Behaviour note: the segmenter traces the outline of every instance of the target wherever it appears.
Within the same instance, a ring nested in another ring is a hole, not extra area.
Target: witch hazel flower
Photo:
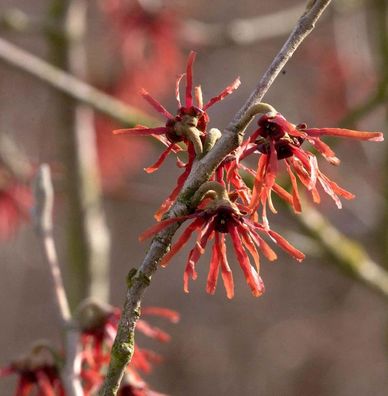
[[[4,168],[0,168],[0,241],[7,239],[13,235],[22,223],[29,221],[29,213],[32,203],[32,195],[30,189],[18,181]]]
[[[184,291],[189,293],[189,278],[196,279],[197,275],[195,266],[204,252],[208,242],[214,240],[207,281],[206,290],[210,295],[215,293],[218,277],[220,271],[228,299],[234,297],[234,282],[232,272],[228,262],[226,246],[226,235],[229,234],[237,259],[253,295],[257,297],[264,293],[264,283],[260,276],[260,262],[259,249],[270,262],[276,259],[277,255],[262,237],[263,234],[268,237],[299,262],[304,259],[304,254],[295,248],[276,232],[265,228],[262,224],[249,219],[230,198],[225,188],[220,182],[210,181],[203,184],[192,199],[193,206],[197,208],[194,213],[188,215],[165,220],[155,225],[140,235],[140,241],[148,238],[175,222],[181,222],[189,219],[193,219],[192,223],[188,226],[161,261],[161,266],[165,267],[170,261],[183,247],[188,241],[193,233],[197,232],[196,244],[189,254],[184,273]],[[248,253],[253,257],[255,268],[251,264]]]
[[[109,364],[110,356],[110,351],[117,332],[121,310],[110,305],[101,303],[92,299],[86,299],[77,309],[75,315],[78,324],[81,330],[82,359],[82,366],[81,377],[83,381],[83,387],[86,394],[93,394],[101,385],[104,378],[104,371]],[[139,373],[149,373],[155,363],[159,363],[162,359],[160,355],[148,349],[141,348],[136,343],[134,353],[126,374],[128,378],[125,383],[125,387],[121,394],[126,396],[131,388],[134,392],[133,395],[159,395],[150,389]],[[161,342],[168,342],[170,338],[169,334],[157,327],[151,325],[143,319],[138,319],[136,327],[136,331],[141,333],[148,337]],[[179,315],[175,311],[160,307],[144,307],[142,310],[142,316],[156,316],[165,318],[174,323],[179,320]]]
[[[58,365],[57,367],[59,357],[50,344],[45,341],[35,343],[27,354],[17,359],[8,366],[4,368],[0,368],[0,377],[4,377],[10,375],[17,375],[19,377],[14,396],[31,396],[35,395],[56,396],[65,396],[65,391],[59,375]]]
[[[178,195],[191,170],[195,157],[203,154],[207,133],[206,129],[209,121],[209,117],[207,113],[207,109],[233,92],[240,84],[239,77],[216,96],[212,98],[204,105],[203,100],[202,91],[200,86],[193,87],[193,64],[197,53],[191,51],[187,62],[186,73],[179,76],[176,82],[176,87],[175,94],[178,105],[177,115],[173,115],[167,110],[144,89],[142,91],[142,95],[155,110],[164,116],[167,120],[163,127],[149,128],[142,126],[126,129],[121,129],[113,131],[114,134],[127,134],[133,136],[153,136],[168,146],[155,163],[149,167],[145,169],[148,174],[158,170],[170,152],[177,152],[182,149],[177,143],[185,143],[188,153],[188,160],[186,164],[178,159],[178,166],[186,169],[178,179],[177,184],[173,191],[160,207],[155,216],[159,220],[162,218],[163,214],[167,212]],[[184,106],[181,102],[179,85],[184,76],[186,80],[185,97]]]
[[[260,156],[255,177],[250,209],[255,212],[261,204],[263,222],[268,226],[266,207],[269,206],[272,212],[276,213],[271,197],[271,192],[273,191],[292,206],[295,212],[301,212],[301,205],[298,187],[298,180],[311,192],[314,203],[320,203],[320,195],[318,189],[318,184],[334,200],[338,208],[343,207],[339,198],[352,199],[354,195],[341,187],[324,174],[319,169],[316,156],[302,147],[303,142],[307,141],[331,164],[338,165],[339,161],[334,152],[328,145],[321,140],[322,136],[342,137],[359,140],[380,142],[384,140],[381,132],[368,132],[351,130],[339,128],[307,128],[306,124],[295,125],[289,122],[279,112],[271,112],[261,116],[258,122],[259,127],[246,142],[240,160],[254,152],[260,152]],[[276,179],[282,162],[293,186],[291,194],[276,183]]]

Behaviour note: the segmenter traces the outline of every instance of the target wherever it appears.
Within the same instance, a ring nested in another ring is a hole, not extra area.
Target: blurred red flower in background
[[[83,363],[81,375],[84,382],[84,391],[93,394],[101,385],[104,378],[104,371],[108,366],[110,358],[110,351],[116,334],[121,312],[119,309],[106,304],[101,304],[87,299],[79,308],[76,315],[81,328],[82,360]],[[126,379],[123,384],[124,388],[122,395],[132,394],[128,391],[132,391],[134,395],[158,395],[152,392],[140,375],[140,372],[147,374],[152,370],[153,364],[160,362],[162,359],[160,355],[148,349],[141,348],[136,344],[131,362],[127,368]],[[168,342],[171,338],[166,332],[159,328],[151,325],[142,318],[137,321],[136,331],[161,342]],[[179,320],[179,316],[177,312],[165,308],[155,307],[144,307],[142,310],[142,316],[157,316],[165,318],[174,323]]]
[[[147,87],[157,94],[163,94],[171,82],[181,64],[181,52],[179,47],[177,30],[178,26],[174,11],[165,7],[151,7],[136,1],[114,0],[103,0],[102,9],[107,17],[108,25],[114,32],[122,64],[122,71],[108,89],[110,94],[127,103],[141,108],[143,104],[138,94],[141,88]],[[147,158],[150,151],[150,142],[122,138],[112,139],[111,131],[117,127],[114,123],[104,118],[97,116],[96,121],[97,141],[102,180],[104,191],[113,194],[121,191],[127,183],[127,177],[143,167],[143,158]]]
[[[19,182],[4,168],[0,168],[0,241],[8,238],[12,236],[23,222],[27,222],[30,216],[29,213],[32,203],[32,195],[30,189],[23,184]]]

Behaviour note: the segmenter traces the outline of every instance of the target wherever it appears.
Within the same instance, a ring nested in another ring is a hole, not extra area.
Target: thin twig
[[[190,200],[193,194],[203,183],[209,179],[214,170],[228,153],[237,148],[243,137],[245,126],[242,120],[247,119],[246,115],[251,107],[260,102],[276,77],[300,44],[312,30],[319,17],[330,2],[330,0],[317,0],[309,3],[305,12],[299,20],[287,41],[273,61],[268,69],[247,101],[224,132],[222,137],[212,150],[199,161],[195,165],[185,184],[179,197],[169,212],[169,217],[180,216],[191,211]],[[153,240],[140,268],[128,279],[128,290],[116,338],[112,348],[111,360],[105,382],[101,392],[103,396],[115,396],[127,366],[132,357],[134,345],[134,329],[140,314],[141,299],[145,290],[150,283],[152,274],[156,271],[159,263],[170,245],[172,237],[180,225],[175,224],[159,233]]]
[[[295,21],[305,9],[305,5],[301,3],[267,15],[261,15],[250,18],[240,18],[232,20],[226,23],[207,23],[192,19],[185,20],[182,26],[180,34],[183,39],[188,45],[215,46],[234,44],[241,46],[264,40],[289,34],[289,31],[295,26]]]
[[[70,97],[80,102],[87,104],[99,112],[108,116],[122,124],[128,126],[133,126],[137,124],[154,125],[156,120],[137,109],[122,102],[102,92],[88,84],[74,77],[60,69],[41,59],[21,49],[5,40],[0,37],[0,59],[4,62],[16,68],[25,72],[46,83],[50,86],[64,93]]]
[[[54,241],[53,236],[53,228],[52,215],[54,200],[54,195],[49,166],[44,164],[39,167],[34,186],[35,204],[33,216],[36,231],[41,241],[44,254],[49,267],[53,283],[54,295],[63,329],[65,333],[65,349],[66,351],[65,364],[62,371],[62,378],[66,391],[69,396],[82,396],[83,392],[78,375],[79,371],[74,371],[77,364],[79,334],[72,324],[71,314],[63,282]]]

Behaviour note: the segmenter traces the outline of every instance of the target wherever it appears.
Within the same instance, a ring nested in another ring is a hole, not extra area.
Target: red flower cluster
[[[115,134],[128,134],[132,136],[152,136],[156,138],[166,145],[167,149],[163,152],[158,160],[151,166],[145,169],[148,173],[152,173],[158,169],[171,151],[176,152],[183,149],[177,143],[184,143],[188,153],[188,162],[185,164],[178,159],[178,166],[185,169],[179,178],[176,186],[169,196],[163,203],[156,213],[155,217],[160,220],[174,202],[178,195],[191,170],[196,155],[202,155],[207,135],[207,125],[209,121],[209,117],[206,110],[214,104],[222,100],[240,85],[239,77],[216,96],[212,98],[205,104],[203,104],[202,91],[200,86],[194,87],[194,97],[196,102],[194,105],[193,94],[193,73],[192,69],[196,54],[195,52],[190,52],[187,63],[186,73],[179,76],[176,83],[176,97],[178,105],[178,110],[175,116],[169,112],[145,90],[142,91],[142,96],[153,106],[155,110],[164,116],[167,120],[165,126],[154,128],[148,128],[143,126],[127,129],[122,129],[114,131]],[[181,79],[185,76],[186,78],[185,101],[183,106],[180,99],[179,86]]]
[[[338,165],[339,161],[332,149],[321,140],[321,136],[331,136],[370,141],[383,141],[383,135],[378,132],[364,132],[338,128],[309,128],[304,124],[295,125],[289,122],[279,113],[271,113],[261,116],[258,122],[259,127],[249,138],[240,158],[244,158],[252,152],[260,153],[250,205],[252,211],[257,210],[261,204],[263,222],[268,225],[266,210],[267,202],[273,212],[277,213],[270,198],[272,190],[292,206],[295,212],[301,212],[301,206],[297,180],[310,191],[314,202],[319,204],[320,198],[318,187],[318,183],[322,188],[335,202],[338,208],[343,207],[338,196],[348,199],[355,198],[353,194],[342,188],[320,171],[316,156],[312,153],[302,148],[302,144],[307,141],[331,164]],[[276,184],[276,179],[279,172],[281,163],[283,163],[291,181],[292,189],[292,196],[286,191]]]
[[[218,166],[208,182],[204,183],[192,198],[191,205],[194,212],[186,216],[164,220],[152,227],[140,236],[141,240],[154,235],[175,222],[182,222],[189,219],[194,219],[161,262],[162,267],[187,243],[193,233],[198,232],[194,248],[190,251],[184,274],[184,290],[188,293],[188,281],[197,277],[195,267],[208,242],[214,239],[206,289],[211,295],[215,292],[219,271],[222,277],[228,298],[232,298],[234,294],[233,278],[226,254],[225,234],[229,234],[238,261],[253,295],[260,296],[264,291],[264,285],[259,273],[259,250],[271,261],[277,256],[261,236],[267,237],[299,261],[305,256],[270,228],[267,213],[267,206],[276,214],[272,199],[272,191],[289,204],[298,213],[302,211],[298,184],[302,184],[311,192],[314,202],[320,202],[319,185],[341,209],[340,197],[351,199],[354,195],[339,186],[320,170],[315,155],[302,147],[307,141],[331,164],[338,165],[339,161],[332,149],[320,139],[323,135],[371,141],[383,141],[383,135],[378,132],[363,132],[337,128],[309,128],[304,124],[294,125],[288,121],[270,105],[261,103],[251,108],[261,115],[258,121],[259,128]],[[216,129],[207,129],[209,118],[206,110],[236,89],[241,82],[237,79],[221,93],[203,105],[200,86],[194,89],[196,105],[193,100],[192,67],[196,53],[191,52],[188,59],[186,74],[186,91],[184,107],[180,102],[179,83],[183,76],[179,76],[176,85],[176,95],[179,107],[177,114],[173,115],[145,91],[141,94],[157,111],[167,118],[166,125],[156,128],[147,128],[141,125],[135,128],[113,131],[117,134],[148,135],[156,137],[166,144],[167,148],[155,164],[145,170],[152,172],[157,170],[169,153],[183,148],[188,150],[188,164],[177,163],[186,170],[179,178],[176,187],[154,216],[159,222],[176,199],[191,170],[195,159],[210,151],[221,133]],[[277,183],[282,165],[291,182],[291,193]],[[256,171],[244,165],[243,160],[254,153],[260,154]],[[254,179],[252,190],[243,180],[239,170],[247,171]],[[250,263],[249,254],[254,259],[256,269]],[[261,222],[258,221],[258,210],[261,214]]]
[[[50,396],[65,396],[65,391],[61,381],[57,367],[56,356],[55,357],[52,347],[45,343],[40,343],[33,346],[31,350],[27,355],[23,356],[16,360],[7,367],[0,369],[0,377],[4,377],[13,374],[17,374],[19,378],[15,393],[15,396],[29,396],[33,395]]]
[[[154,94],[164,94],[167,88],[173,79],[173,75],[177,73],[182,62],[177,32],[178,26],[174,11],[169,7],[135,1],[119,0],[102,0],[101,5],[107,21],[107,27],[113,34],[121,63],[120,73],[114,76],[107,88],[108,93],[133,106],[142,108],[142,103],[137,93],[143,86],[152,87]],[[124,139],[126,138],[111,139],[111,130],[118,127],[110,120],[96,115],[97,146],[104,192],[117,196],[127,189],[128,177],[139,170],[143,165],[143,158],[147,157],[151,146],[146,141],[139,139]]]
[[[84,396],[90,396],[96,394],[104,379],[105,372],[109,363],[111,349],[117,330],[120,314],[120,309],[87,300],[78,309],[76,315],[81,331],[81,352],[80,356],[81,364],[81,377]],[[58,365],[62,363],[63,358],[61,353],[55,352],[53,348],[46,343],[41,343],[34,346],[29,354],[20,358],[8,366],[0,370],[0,377],[16,374],[20,377],[14,396],[30,396],[34,395],[49,396],[65,396],[65,390],[59,374]],[[131,362],[127,369],[126,375],[118,394],[120,396],[164,396],[161,394],[153,391],[141,377],[140,372],[148,374],[152,369],[153,364],[162,361],[161,356],[150,350],[135,346],[135,351]],[[155,339],[161,342],[166,342],[170,340],[170,336],[165,332],[157,327],[151,326],[146,320],[138,319],[136,330],[148,337]],[[164,317],[175,324],[179,319],[179,315],[174,311],[165,308],[153,307],[146,307],[141,310],[143,315]]]
[[[239,210],[245,206],[233,203],[223,187],[220,183],[213,181],[204,184],[196,195],[200,202],[199,207],[194,213],[186,216],[173,218],[160,222],[142,234],[140,240],[150,237],[174,222],[181,222],[188,219],[195,219],[186,229],[162,260],[161,265],[166,266],[171,259],[186,243],[194,232],[197,231],[196,246],[190,251],[184,274],[184,291],[189,292],[188,284],[189,278],[196,279],[198,275],[194,267],[204,252],[208,241],[214,239],[206,289],[209,294],[215,294],[217,281],[220,270],[226,292],[228,298],[234,298],[234,284],[232,272],[228,263],[226,252],[225,235],[229,234],[238,261],[253,295],[258,297],[264,293],[264,284],[260,276],[260,264],[259,249],[271,262],[277,258],[276,254],[262,237],[263,234],[268,237],[298,261],[304,260],[304,254],[295,248],[276,232],[267,229],[261,224],[250,219],[247,215]],[[256,269],[251,265],[247,250],[253,258]],[[209,196],[211,196],[211,203],[207,202]]]

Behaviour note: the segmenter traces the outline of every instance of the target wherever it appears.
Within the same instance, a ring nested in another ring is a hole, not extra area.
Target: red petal
[[[49,378],[48,377],[48,376],[41,371],[37,371],[35,374],[37,378],[37,381],[39,385],[39,390],[41,391],[40,395],[43,396],[55,396],[55,393]]]
[[[225,240],[225,234],[220,234],[216,232],[215,235],[215,243],[221,263],[221,271],[223,281],[227,296],[227,298],[232,299],[234,296],[234,286],[233,275],[227,260]]]
[[[276,183],[275,183],[273,187],[273,191],[282,199],[286,202],[291,205],[293,205],[293,199],[292,195],[288,192],[282,187]]]
[[[277,259],[277,256],[273,249],[269,246],[265,240],[258,235],[257,230],[251,228],[250,226],[251,236],[257,245],[263,253],[266,258],[270,261],[273,261]]]
[[[320,152],[327,161],[334,165],[339,165],[340,161],[335,155],[335,153],[327,144],[322,141],[317,137],[312,138],[308,139],[311,144]]]
[[[112,134],[128,134],[134,136],[144,136],[157,135],[164,134],[169,131],[167,127],[145,128],[147,127],[135,127],[137,128],[121,129],[113,130]]]
[[[291,169],[287,161],[285,161],[287,171],[289,175],[291,181],[292,187],[292,192],[293,208],[296,213],[300,213],[301,211],[301,204],[300,199],[297,182],[296,178]]]
[[[27,378],[22,375],[21,376],[18,383],[16,391],[15,396],[28,396],[30,395],[30,391],[33,386],[33,382],[32,384]]]
[[[187,294],[189,291],[188,286],[189,276],[193,279],[197,279],[197,274],[195,268],[195,266],[199,259],[202,254],[204,253],[206,245],[209,239],[211,239],[214,228],[214,220],[209,220],[200,233],[196,243],[195,247],[190,251],[184,274],[184,290]]]
[[[212,255],[211,257],[209,270],[207,280],[206,289],[207,293],[212,294],[214,294],[216,289],[217,281],[219,272],[220,264],[220,258],[218,253],[217,244],[216,242],[215,242],[212,249]]]
[[[242,237],[243,242],[245,246],[246,247],[253,258],[255,263],[258,274],[260,273],[260,257],[255,245],[252,240],[250,234],[244,227],[240,225],[238,228]]]
[[[139,241],[143,241],[154,235],[165,228],[172,224],[176,222],[184,221],[187,219],[192,218],[198,216],[195,213],[193,214],[167,219],[158,223],[157,223],[142,233],[139,237]]]
[[[179,194],[191,170],[192,164],[193,163],[189,163],[186,168],[184,172],[182,173],[178,179],[177,184],[175,188],[162,204],[155,214],[154,216],[156,220],[160,221],[162,217],[168,210],[172,205],[175,200]]]
[[[167,342],[169,341],[171,337],[165,332],[159,328],[158,327],[154,327],[150,325],[145,321],[141,319],[137,320],[136,329],[142,333],[146,336],[157,340],[163,342]]]
[[[163,317],[170,320],[172,323],[176,323],[179,321],[180,317],[179,313],[173,310],[171,310],[166,308],[158,307],[148,306],[146,307],[142,307],[141,311],[143,316],[144,315],[149,315]]]
[[[331,180],[321,172],[319,172],[318,180],[319,180],[324,190],[335,202],[338,208],[341,209],[342,207],[341,201],[339,199],[337,195],[337,194],[343,197],[348,200],[352,199],[356,196],[355,195],[339,186],[335,182]]]
[[[172,258],[184,245],[189,239],[194,231],[202,226],[205,222],[205,220],[201,218],[198,218],[192,222],[184,231],[181,236],[176,243],[172,246],[170,250],[163,258],[161,262],[161,266],[165,267]]]
[[[144,169],[148,173],[152,173],[159,169],[159,168],[164,161],[172,150],[175,144],[173,143],[172,143],[166,148],[168,149],[164,150],[156,162],[152,165]]]
[[[142,89],[141,92],[141,94],[148,103],[158,112],[163,115],[168,119],[174,119],[174,116],[169,112],[155,99],[144,89]]]
[[[301,261],[305,258],[305,255],[300,251],[290,244],[287,240],[277,233],[271,230],[268,231],[269,234],[276,242],[281,248],[295,258],[296,260]]]
[[[228,226],[228,230],[230,234],[236,255],[239,262],[240,266],[244,273],[247,282],[251,289],[253,295],[257,297],[262,295],[264,292],[264,285],[262,280],[254,268],[250,265],[249,258],[246,253],[244,249],[239,235],[235,226],[229,223]]]
[[[186,107],[190,107],[193,105],[192,96],[193,78],[192,67],[196,57],[196,53],[193,51],[191,51],[188,58],[186,70],[186,88],[185,105]]]
[[[231,93],[238,88],[241,83],[241,82],[238,76],[234,81],[221,92],[216,96],[212,98],[203,106],[203,110],[205,110],[217,102],[221,101],[222,100]]]
[[[308,135],[313,136],[331,136],[342,137],[361,140],[372,141],[380,142],[384,140],[383,134],[380,132],[374,132],[360,131],[338,128],[309,128],[304,130]]]

